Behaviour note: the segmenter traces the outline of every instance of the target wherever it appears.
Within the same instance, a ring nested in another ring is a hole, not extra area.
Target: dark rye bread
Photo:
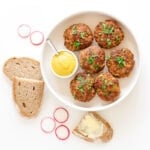
[[[33,117],[37,115],[39,111],[39,109],[41,105],[43,93],[44,87],[44,82],[40,80],[30,79],[15,77],[13,79],[13,92],[14,100],[18,107],[20,111],[20,113],[24,116],[29,117]]]
[[[73,130],[73,134],[89,142],[94,142],[98,140],[101,140],[102,142],[106,142],[110,140],[112,138],[113,134],[113,130],[108,122],[97,113],[95,112],[87,112],[82,118],[75,128]]]
[[[30,58],[24,57],[16,58],[18,57],[14,57],[10,58],[5,62],[3,67],[3,71],[7,77],[12,81],[15,76],[20,77],[26,78],[33,79],[41,80],[42,78],[40,67],[40,63],[39,62],[35,60]]]

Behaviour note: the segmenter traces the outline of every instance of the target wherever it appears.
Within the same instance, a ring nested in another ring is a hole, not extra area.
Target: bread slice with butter
[[[81,138],[82,138],[87,141],[92,142],[99,140],[104,141],[102,142],[106,142],[108,141],[112,138],[113,134],[113,130],[108,122],[97,113],[95,112],[87,112],[80,121],[78,125],[77,125],[73,131],[73,134]]]

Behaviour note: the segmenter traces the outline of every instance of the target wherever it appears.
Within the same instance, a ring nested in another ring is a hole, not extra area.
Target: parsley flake
[[[73,44],[76,49],[80,49],[79,48],[81,44],[79,41],[75,41]]]
[[[117,57],[115,58],[117,59],[115,59],[119,66],[119,68],[123,68],[125,65],[125,61],[123,57],[119,56]]]
[[[106,34],[112,34],[114,31],[114,27],[113,26],[109,26],[105,23],[102,24],[103,29],[103,33]]]
[[[80,32],[80,36],[83,40],[85,37],[85,32]]]
[[[77,27],[75,26],[73,26],[72,30],[72,34],[75,35],[77,34]]]

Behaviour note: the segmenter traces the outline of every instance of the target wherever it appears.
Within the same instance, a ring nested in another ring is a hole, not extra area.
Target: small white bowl
[[[70,53],[73,57],[75,61],[75,65],[74,69],[70,74],[66,75],[61,75],[57,73],[56,72],[53,67],[52,64],[53,57],[55,57],[55,56],[60,54],[55,53],[57,54],[52,55],[52,57],[50,59],[50,68],[52,72],[56,77],[64,79],[72,77],[77,71],[78,69],[79,64],[78,61],[77,56],[72,52],[68,50],[64,49],[62,50],[60,50],[59,53],[61,52],[65,52]],[[72,65],[71,62],[70,65]]]

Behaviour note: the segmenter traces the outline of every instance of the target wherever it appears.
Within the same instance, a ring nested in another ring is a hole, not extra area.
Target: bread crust
[[[19,109],[20,112],[23,116],[28,117],[33,117],[37,116],[38,113],[42,102],[42,99],[44,87],[44,82],[40,80],[30,79],[21,78],[17,77],[14,77],[13,80],[13,97],[16,104]]]
[[[3,67],[3,71],[6,76],[12,81],[15,76],[19,77],[23,77],[26,78],[42,80],[42,77],[40,68],[40,64],[37,60],[26,57],[11,57],[13,58],[10,58],[4,63]]]
[[[89,142],[94,142],[98,140],[101,140],[103,142],[107,142],[112,139],[113,134],[113,130],[109,123],[100,115],[96,112],[87,112],[81,119],[78,125],[74,128],[73,133],[75,135]],[[88,114],[89,115],[90,115],[96,119],[99,123],[104,125],[103,132],[101,136],[92,138],[86,133],[84,134],[83,132],[85,131],[81,131],[81,128],[80,130],[79,126]]]

